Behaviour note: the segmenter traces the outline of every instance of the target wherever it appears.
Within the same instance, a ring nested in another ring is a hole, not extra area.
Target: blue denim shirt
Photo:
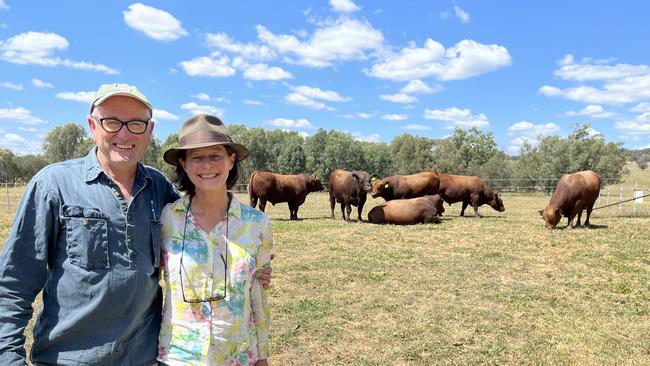
[[[33,331],[34,341],[31,352],[31,360],[38,365],[151,365],[156,360],[161,311],[161,291],[159,286],[160,240],[160,213],[165,204],[176,200],[179,194],[159,171],[139,164],[130,203],[123,197],[118,187],[101,169],[94,147],[86,157],[50,165],[39,172],[26,187],[7,241],[0,257],[0,365],[25,365],[25,357],[23,332],[33,312],[31,305],[39,291],[43,290],[43,306]]]

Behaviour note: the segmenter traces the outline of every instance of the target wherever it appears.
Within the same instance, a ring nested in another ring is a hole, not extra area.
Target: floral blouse
[[[232,197],[226,220],[220,222],[208,233],[200,228],[188,207],[189,201],[188,195],[165,206],[161,214],[165,292],[162,324],[160,332],[158,360],[169,365],[254,365],[257,360],[268,358],[269,352],[268,338],[270,321],[270,314],[266,291],[258,283],[255,276],[258,270],[269,267],[272,242],[269,219],[264,213],[240,202],[230,193]]]

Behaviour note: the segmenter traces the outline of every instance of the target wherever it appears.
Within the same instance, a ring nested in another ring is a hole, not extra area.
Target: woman
[[[272,242],[269,220],[265,214],[239,202],[229,190],[238,180],[238,162],[249,155],[248,148],[233,142],[222,122],[214,116],[200,114],[184,122],[179,134],[179,147],[167,149],[164,154],[164,160],[177,168],[174,182],[185,196],[164,208],[161,215],[164,271],[166,293],[159,344],[159,361],[166,365],[245,365],[268,366],[269,309],[266,290],[255,280],[258,270],[269,267]]]

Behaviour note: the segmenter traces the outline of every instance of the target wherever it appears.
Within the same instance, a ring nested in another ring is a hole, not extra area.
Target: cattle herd
[[[464,216],[465,210],[470,204],[476,217],[480,217],[479,206],[486,204],[500,212],[506,211],[503,202],[497,193],[492,191],[479,177],[456,175],[432,171],[422,172],[410,175],[398,175],[381,178],[364,171],[347,171],[338,169],[331,173],[329,181],[329,197],[331,209],[331,218],[335,219],[335,205],[339,202],[343,220],[351,221],[352,206],[357,206],[357,221],[362,221],[361,214],[369,192],[373,198],[382,197],[386,201],[368,211],[368,223],[406,225],[422,223],[441,223],[440,217],[444,211],[443,203],[451,203],[463,202],[460,216]],[[561,177],[547,207],[539,212],[545,222],[546,228],[554,228],[563,216],[568,218],[567,228],[574,228],[573,221],[577,215],[576,227],[580,226],[582,211],[587,210],[585,226],[589,226],[589,219],[600,190],[601,180],[597,173],[590,170],[570,174],[566,174]],[[276,203],[287,202],[290,210],[290,220],[298,220],[297,210],[304,202],[309,193],[325,189],[319,180],[314,174],[282,175],[269,172],[256,171],[251,174],[248,186],[251,207],[256,207],[259,200],[259,209],[264,212],[267,202]]]

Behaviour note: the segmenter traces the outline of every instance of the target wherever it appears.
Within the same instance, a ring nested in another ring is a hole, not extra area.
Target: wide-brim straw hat
[[[222,121],[217,117],[205,114],[198,114],[187,120],[180,129],[178,146],[167,149],[163,155],[164,160],[169,164],[177,166],[179,153],[184,150],[220,145],[229,146],[235,151],[237,157],[237,161],[243,160],[249,156],[249,150],[244,146],[234,142],[228,133],[226,128]]]

